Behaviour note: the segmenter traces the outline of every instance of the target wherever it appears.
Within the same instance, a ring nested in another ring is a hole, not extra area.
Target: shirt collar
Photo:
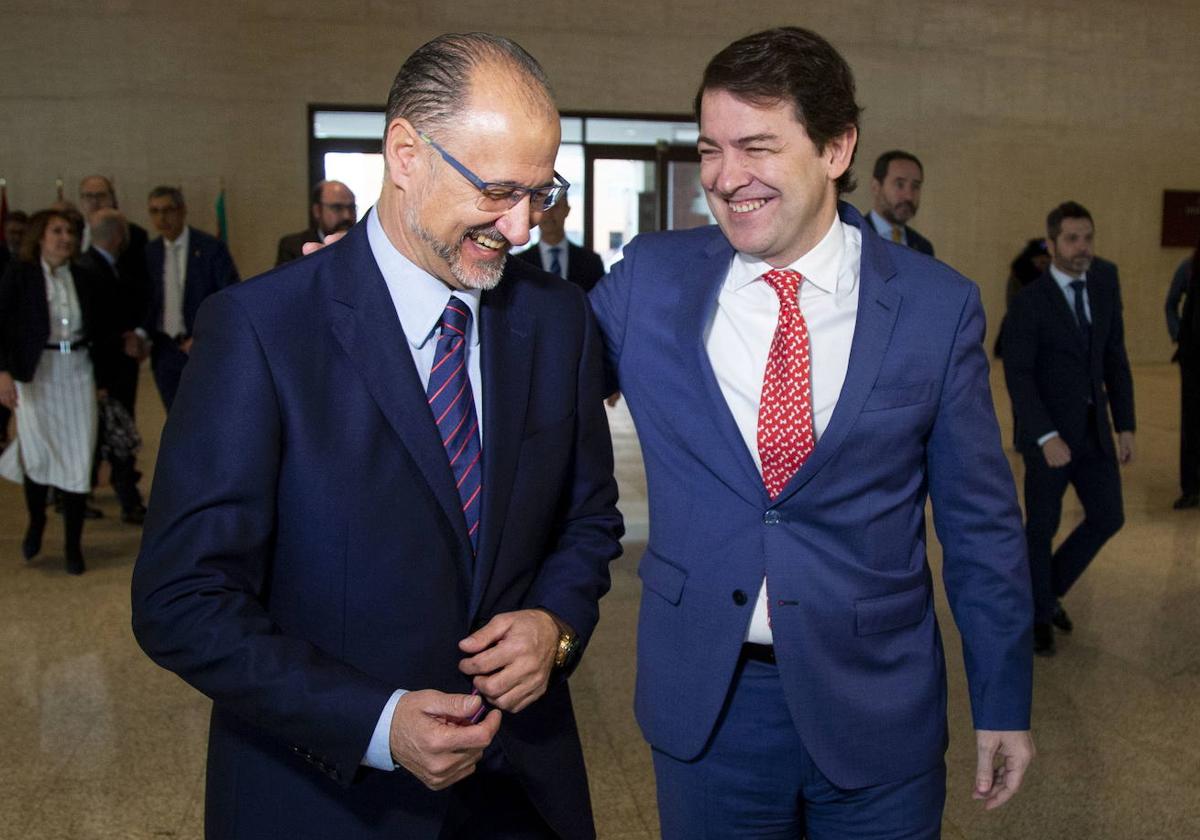
[[[97,245],[93,244],[92,246],[106,261],[110,267],[115,267],[117,261],[115,256],[111,254],[104,249]]]
[[[835,215],[833,222],[825,235],[814,248],[786,267],[800,273],[804,278],[804,285],[811,285],[825,293],[845,292],[849,290],[842,287],[842,268],[845,249],[846,235],[840,218]],[[737,291],[757,280],[764,274],[772,270],[772,266],[765,262],[741,253],[737,253],[726,281],[729,291]]]
[[[554,245],[548,244],[542,240],[539,240],[538,247],[543,254],[551,250],[553,247],[560,255],[565,253],[567,244],[567,240],[565,239]]]
[[[1052,263],[1050,267],[1050,273],[1061,289],[1065,292],[1071,291],[1070,284],[1075,281],[1086,279],[1083,277],[1075,277],[1064,272]]]
[[[480,290],[450,290],[443,282],[417,266],[394,247],[378,219],[374,206],[368,214],[367,231],[371,252],[383,276],[405,334],[412,348],[422,348],[434,333],[452,293],[469,307],[472,317],[468,338],[469,346],[479,346],[479,317]]]
[[[171,247],[179,246],[186,253],[190,240],[190,227],[185,225],[179,237],[173,241],[169,240],[163,236],[164,246]]]
[[[872,209],[867,215],[867,217],[877,233],[886,240],[891,240],[893,228],[898,229],[901,234],[902,240],[906,239],[906,226],[902,225],[894,225]]]

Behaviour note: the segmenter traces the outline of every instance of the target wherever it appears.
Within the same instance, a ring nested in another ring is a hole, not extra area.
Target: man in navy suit
[[[601,257],[591,250],[578,246],[566,239],[565,230],[565,221],[570,209],[566,197],[543,215],[539,228],[541,235],[538,244],[516,255],[522,259],[544,270],[565,278],[579,286],[585,291],[590,291],[605,273]]]
[[[160,185],[149,193],[148,212],[155,228],[160,235],[145,247],[146,265],[149,281],[149,304],[140,334],[150,342],[150,358],[155,381],[166,409],[170,412],[191,347],[194,322],[201,303],[209,296],[239,281],[238,271],[225,244],[216,238],[186,224],[187,208],[181,189]]]
[[[311,218],[310,225],[306,230],[284,236],[278,241],[276,267],[302,256],[304,244],[311,242],[322,242],[331,234],[350,229],[357,220],[357,206],[354,194],[344,183],[334,180],[321,180],[312,188],[310,212]]]
[[[1046,272],[1014,297],[1005,321],[1003,354],[1005,373],[1016,422],[1016,441],[1025,463],[1026,529],[1035,607],[1034,652],[1047,656],[1055,654],[1054,627],[1068,634],[1074,626],[1060,602],[1104,544],[1123,526],[1123,510],[1118,462],[1128,465],[1134,457],[1135,414],[1132,377],[1124,343],[1123,317],[1117,266],[1094,256],[1094,223],[1088,211],[1076,202],[1065,202],[1052,210],[1047,219],[1047,239],[1052,261]],[[1074,487],[1084,509],[1084,519],[1054,552],[1051,542],[1060,524],[1062,499],[1068,484]],[[1113,446],[1113,425],[1119,438]]]
[[[873,208],[867,215],[867,219],[878,234],[884,238],[905,245],[921,253],[934,256],[933,244],[908,224],[918,211],[923,183],[923,167],[916,155],[900,150],[891,150],[879,156],[873,167],[871,185]]]
[[[735,41],[710,62],[696,98],[702,185],[719,227],[639,236],[591,295],[613,370],[635,421],[650,487],[651,536],[638,570],[644,587],[638,629],[636,715],[653,751],[663,838],[938,837],[945,793],[946,681],[926,551],[925,506],[931,497],[947,592],[962,638],[978,751],[974,796],[994,808],[1015,794],[1034,751],[1031,736],[1030,584],[1013,481],[1001,447],[983,348],[984,316],[977,288],[947,266],[871,234],[857,211],[837,199],[850,185],[859,114],[851,71],[834,48],[813,32],[788,26]]]
[[[208,838],[593,838],[586,774],[565,678],[594,627],[621,531],[603,394],[601,342],[584,296],[576,287],[506,257],[566,189],[553,170],[560,122],[542,69],[530,55],[510,40],[478,33],[441,36],[413,53],[396,76],[388,102],[383,190],[375,208],[338,243],[209,299],[197,322],[195,347],[164,434],[143,547],[133,578],[133,621],[138,640],[151,656],[214,699],[208,763]]]

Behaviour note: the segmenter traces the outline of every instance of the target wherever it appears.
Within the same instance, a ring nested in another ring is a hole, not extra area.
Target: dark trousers
[[[1065,595],[1079,578],[1107,540],[1117,533],[1124,523],[1120,476],[1115,457],[1103,449],[1093,422],[1093,431],[1087,444],[1079,451],[1072,450],[1070,463],[1060,468],[1050,468],[1041,452],[1024,453],[1026,532],[1036,623],[1049,623],[1053,615],[1057,599]],[[1061,520],[1062,500],[1068,485],[1074,488],[1084,510],[1084,519],[1061,544],[1056,551],[1052,551],[1052,542]]]
[[[65,553],[68,558],[81,555],[81,540],[87,495],[80,493],[70,493],[59,490],[63,503],[64,537]],[[26,477],[24,481],[24,492],[29,520],[29,529],[40,536],[46,524],[46,510],[49,486],[36,483]]]
[[[1180,482],[1183,495],[1193,495],[1200,494],[1200,354],[1180,354],[1181,386]]]
[[[169,338],[164,335],[158,335],[155,339],[152,349],[151,364],[154,379],[167,412],[169,413],[178,389],[183,370],[188,360],[188,354],[184,352]]]
[[[786,704],[776,665],[747,659],[740,666],[712,742],[697,759],[684,762],[653,749],[662,839],[667,840],[724,840],[748,838],[779,840],[861,840],[928,840],[939,837],[945,797],[945,765],[941,762],[915,777],[861,789],[840,789],[820,772],[800,740]],[[829,725],[836,726],[837,709],[828,709]]]
[[[0,440],[7,440],[8,436],[7,432],[9,423],[11,416],[11,410],[4,406],[0,406]]]

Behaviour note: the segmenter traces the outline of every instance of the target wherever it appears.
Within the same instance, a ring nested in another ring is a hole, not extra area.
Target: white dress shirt
[[[383,276],[408,344],[422,386],[427,387],[436,352],[437,338],[440,334],[437,325],[451,296],[451,290],[440,280],[419,268],[393,246],[372,208],[367,219],[368,240],[372,254]],[[453,296],[461,300],[470,310],[471,318],[466,339],[467,366],[478,420],[481,445],[483,440],[484,422],[480,352],[479,310],[481,294],[480,290],[453,290]],[[378,720],[362,764],[385,771],[394,770],[390,747],[390,726],[396,705],[406,690],[398,689],[391,695]]]
[[[553,261],[550,251],[556,248],[561,268],[561,277],[566,278],[568,275],[568,269],[569,251],[568,240],[565,238],[556,245],[551,246],[543,240],[539,240],[537,247],[539,248],[541,263],[545,270],[549,271]]]
[[[815,439],[819,440],[831,417],[846,377],[858,306],[862,234],[857,228],[836,219],[819,244],[787,267],[799,272],[803,278],[799,291],[799,306],[809,330],[813,423]],[[766,364],[778,319],[779,301],[776,293],[761,277],[774,267],[740,253],[734,257],[718,297],[717,306],[705,336],[705,347],[720,387],[744,441],[761,472],[761,462],[757,447],[757,430],[760,399]],[[767,583],[764,578],[745,641],[772,644],[767,605]]]
[[[183,310],[189,247],[190,243],[190,229],[186,225],[177,239],[172,242],[163,237],[164,253],[162,331],[173,339],[186,333],[186,323]]]

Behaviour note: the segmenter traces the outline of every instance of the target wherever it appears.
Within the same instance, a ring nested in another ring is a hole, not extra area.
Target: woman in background
[[[71,262],[77,250],[77,236],[70,218],[59,210],[45,210],[32,215],[18,260],[11,262],[0,280],[0,403],[15,411],[17,437],[0,458],[0,475],[23,484],[29,519],[21,550],[28,561],[40,552],[45,525],[47,491],[50,486],[62,491],[66,568],[70,574],[81,575],[85,568],[81,547],[86,495],[90,489],[97,432],[97,377],[103,381],[104,364],[95,364],[109,349],[97,279]]]

